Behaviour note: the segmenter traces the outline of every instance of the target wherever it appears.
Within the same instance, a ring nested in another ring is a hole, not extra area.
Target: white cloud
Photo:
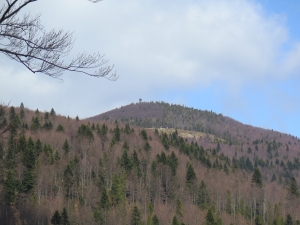
[[[83,0],[54,0],[34,2],[28,8],[34,12],[42,12],[42,22],[47,29],[56,28],[62,28],[66,30],[75,30],[76,41],[73,51],[74,55],[81,51],[93,52],[98,50],[104,53],[115,65],[120,78],[117,82],[109,82],[103,79],[95,79],[77,75],[67,74],[62,78],[66,81],[62,84],[42,75],[30,75],[23,67],[24,72],[19,72],[13,76],[1,76],[0,84],[1,96],[5,100],[18,95],[25,103],[34,100],[35,107],[42,105],[46,108],[57,106],[59,112],[66,114],[88,116],[113,108],[120,104],[126,104],[133,101],[137,101],[139,97],[156,100],[159,94],[170,89],[177,88],[184,90],[203,87],[217,81],[233,87],[249,82],[278,76],[279,71],[283,74],[296,68],[300,50],[296,46],[283,63],[279,60],[281,56],[280,46],[288,40],[288,31],[285,25],[285,18],[277,15],[268,16],[260,6],[252,1],[238,0],[161,1],[155,0],[149,1],[126,0],[122,1],[107,0],[95,5]],[[1,64],[2,73],[9,74],[14,64],[10,61],[5,69]],[[286,64],[284,71],[280,68]]]

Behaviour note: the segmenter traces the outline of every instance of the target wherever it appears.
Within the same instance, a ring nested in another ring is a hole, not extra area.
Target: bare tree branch
[[[69,54],[72,49],[74,42],[73,33],[60,30],[45,31],[43,26],[40,23],[40,15],[32,17],[29,13],[25,15],[21,18],[17,17],[18,13],[27,5],[38,0],[6,0],[6,4],[4,4],[0,10],[0,51],[8,57],[24,65],[29,70],[34,73],[42,73],[54,78],[59,78],[64,72],[68,71],[82,73],[89,76],[96,77],[104,77],[110,80],[115,80],[118,78],[115,72],[112,72],[114,65],[110,66],[107,66],[108,60],[104,59],[104,55],[100,55],[99,53],[89,54],[83,53],[79,54],[69,62],[65,62],[63,58]],[[89,0],[90,2],[95,3],[102,1],[100,0]]]

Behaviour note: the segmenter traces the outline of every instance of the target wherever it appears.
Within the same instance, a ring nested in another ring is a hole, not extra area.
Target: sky
[[[300,1],[292,0],[190,0],[183,1],[135,0],[107,0],[94,4],[85,0],[39,0],[27,6],[22,13],[41,14],[41,22],[46,30],[57,29],[74,32],[76,40],[73,48],[67,60],[82,52],[92,53],[99,52],[109,59],[109,65],[115,65],[114,69],[119,77],[117,81],[110,81],[104,78],[93,78],[82,74],[65,72],[62,77],[63,81],[40,74],[33,74],[21,65],[0,54],[0,103],[8,103],[12,106],[20,106],[22,101],[24,106],[34,110],[50,111],[53,107],[58,114],[74,117],[87,118],[132,103],[138,102],[140,97],[144,101],[163,101],[172,104],[178,104],[203,110],[211,110],[250,125],[278,131],[300,137],[300,75]]]

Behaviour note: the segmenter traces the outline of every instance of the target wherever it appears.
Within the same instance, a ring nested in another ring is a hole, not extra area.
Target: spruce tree
[[[215,225],[215,222],[213,214],[211,209],[208,209],[205,219],[206,219],[206,225]]]
[[[152,225],[159,225],[159,220],[157,216],[155,215],[153,215],[152,220]]]
[[[24,152],[26,148],[27,142],[26,138],[25,138],[24,134],[22,134],[19,139],[18,142],[18,152]]]
[[[141,223],[141,214],[137,206],[134,206],[132,212],[131,216],[131,220],[130,224],[133,225],[140,225]]]
[[[24,107],[23,103],[21,103],[20,108],[20,118],[23,120],[25,118],[25,114]]]
[[[62,148],[64,151],[65,155],[69,155],[68,154],[70,150],[70,147],[67,139],[66,138]]]
[[[64,131],[64,127],[60,124],[59,124],[56,130],[56,132],[63,132]]]
[[[189,163],[188,166],[186,174],[186,185],[189,187],[195,182],[197,178],[193,167],[192,164]]]
[[[111,200],[113,205],[118,205],[120,203],[125,201],[125,185],[123,180],[116,174],[114,174],[113,177],[112,184],[111,188],[110,193]]]
[[[121,167],[123,167],[127,173],[128,172],[132,169],[132,163],[130,157],[128,156],[128,152],[126,148],[123,152],[122,157],[121,155],[120,163]]]
[[[35,152],[38,157],[42,151],[42,141],[41,143],[40,139],[38,139],[35,144]]]
[[[58,225],[60,225],[62,220],[61,216],[57,210],[56,210],[52,218],[51,219],[51,224]]]
[[[299,187],[298,187],[296,179],[293,177],[290,179],[290,183],[289,190],[290,194],[297,197],[299,196]]]
[[[170,167],[173,175],[175,176],[176,174],[177,169],[179,164],[178,161],[178,159],[175,154],[173,150],[171,154],[171,155],[167,157],[167,163]]]
[[[253,183],[259,187],[262,187],[262,176],[259,169],[256,167],[253,173],[251,181]]]
[[[56,114],[56,113],[52,107],[50,114],[53,116],[57,115]]]
[[[177,217],[174,215],[172,222],[172,225],[180,225],[180,224]]]
[[[293,223],[292,218],[290,214],[287,214],[286,217],[285,224],[283,225],[293,225]]]
[[[62,212],[61,219],[61,225],[70,225],[70,224],[66,208],[64,207]]]
[[[210,197],[208,191],[206,187],[206,185],[203,180],[202,180],[197,193],[196,204],[202,209],[206,209],[210,202]]]
[[[14,203],[16,195],[17,187],[17,181],[15,175],[15,174],[12,170],[8,170],[6,174],[6,178],[4,181],[3,185],[4,199],[6,203],[6,204],[10,205],[10,204]]]
[[[108,209],[109,207],[109,199],[107,191],[105,187],[104,187],[101,195],[100,206],[102,209]]]
[[[114,134],[113,138],[114,142],[119,142],[121,140],[120,137],[120,130],[118,125],[116,125],[116,127],[113,132],[114,132]]]

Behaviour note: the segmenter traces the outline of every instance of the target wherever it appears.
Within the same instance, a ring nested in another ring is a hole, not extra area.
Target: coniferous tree
[[[117,124],[113,132],[114,133],[113,140],[115,142],[119,142],[121,140],[120,137],[120,130],[118,125]]]
[[[67,155],[68,155],[68,154],[70,151],[70,147],[67,139],[66,138],[62,148],[64,150],[64,154]]]
[[[206,225],[215,225],[215,222],[213,214],[211,209],[208,209],[205,219],[206,219]]]
[[[64,206],[61,216],[61,225],[70,225],[70,224],[66,208]]]
[[[40,139],[38,139],[35,144],[35,152],[38,157],[42,151],[42,141],[41,143]]]
[[[26,138],[25,138],[24,134],[22,134],[19,139],[18,142],[18,152],[24,152],[26,148],[27,142]]]
[[[216,150],[217,153],[220,152],[221,148],[219,142],[218,142]]]
[[[143,129],[143,131],[142,129],[140,133],[142,137],[142,138],[147,141],[148,139],[148,135],[145,129]]]
[[[73,177],[74,177],[73,171],[72,168],[72,164],[69,163],[64,171],[64,181],[65,193],[66,197],[71,198],[71,189],[73,185],[74,181]]]
[[[128,172],[132,169],[132,163],[130,157],[129,158],[127,149],[124,149],[123,153],[121,157],[120,162],[121,167],[123,167],[127,173]]]
[[[47,112],[45,112],[44,117],[45,120],[48,120],[49,118],[49,113]]]
[[[25,118],[25,114],[24,107],[23,103],[21,103],[20,108],[20,118],[23,120]]]
[[[283,225],[293,225],[293,223],[292,218],[290,214],[287,214],[286,217],[285,224]]]
[[[184,211],[182,202],[178,197],[176,200],[176,214],[181,217],[183,216]]]
[[[194,182],[195,182],[197,178],[193,167],[191,163],[189,163],[187,168],[186,177],[186,183],[189,188]]]
[[[64,131],[64,127],[60,124],[59,124],[56,130],[56,132],[63,132]]]
[[[264,225],[263,218],[260,216],[256,216],[254,223],[255,221],[255,225]]]
[[[14,118],[16,114],[15,112],[15,108],[12,106],[11,108],[10,106],[9,115],[9,119],[11,122]]]
[[[134,150],[132,157],[132,159],[133,163],[136,168],[139,168],[140,164],[140,162],[137,152]]]
[[[255,184],[259,187],[262,187],[262,176],[259,169],[256,167],[253,173],[252,177],[251,182]]]
[[[51,116],[55,116],[56,114],[55,110],[52,108],[50,112]]]
[[[141,223],[141,214],[137,206],[134,206],[132,212],[131,216],[131,220],[130,224],[133,225],[140,225]]]
[[[25,169],[22,182],[22,191],[26,193],[32,190],[34,186],[35,182],[35,178],[34,174],[32,170],[27,168],[28,169]]]
[[[10,204],[14,203],[16,196],[16,192],[18,187],[17,185],[17,181],[15,175],[15,174],[12,170],[8,170],[6,174],[6,178],[4,181],[3,185],[4,199],[6,203],[6,204],[10,205]]]
[[[210,202],[210,197],[208,191],[206,187],[206,185],[203,180],[202,180],[198,190],[197,196],[196,203],[201,209],[206,209]]]
[[[152,220],[152,225],[159,225],[159,220],[157,216],[155,215],[153,215]]]
[[[6,168],[9,169],[14,169],[16,166],[16,152],[17,146],[16,148],[17,143],[14,137],[14,135],[10,135],[8,143],[8,148],[7,153],[4,160]]]
[[[56,210],[52,218],[51,219],[51,224],[58,225],[60,225],[62,220],[60,213]]]
[[[178,159],[175,154],[173,150],[171,154],[171,155],[167,157],[167,164],[171,167],[172,173],[175,177],[177,169],[179,164],[178,161]]]
[[[105,187],[104,186],[102,193],[100,203],[100,207],[103,209],[108,209],[109,207],[109,199],[107,191]]]
[[[77,134],[78,137],[82,138],[86,138],[91,141],[94,140],[94,136],[92,131],[91,130],[89,126],[82,124],[79,128]]]
[[[298,197],[299,195],[299,187],[298,187],[296,179],[293,177],[290,179],[290,182],[289,191],[292,196]]]
[[[180,224],[177,217],[174,215],[172,222],[172,225],[180,225]]]
[[[113,177],[112,184],[110,192],[111,200],[113,205],[118,205],[120,203],[125,201],[125,185],[123,179],[122,181],[122,177],[120,177],[116,174],[114,174]]]
[[[102,214],[100,210],[96,208],[95,210],[94,208],[93,215],[93,216],[96,222],[100,223],[98,224],[103,224],[103,218]]]
[[[144,146],[144,150],[147,151],[147,152],[151,150],[151,146],[147,140]]]

